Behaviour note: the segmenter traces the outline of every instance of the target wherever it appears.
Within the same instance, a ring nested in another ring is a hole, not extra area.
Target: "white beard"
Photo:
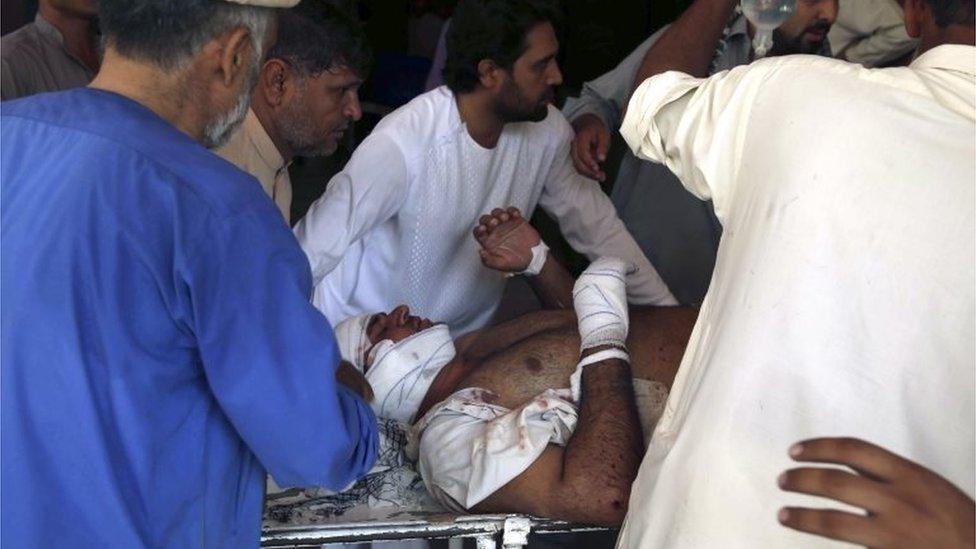
[[[216,149],[226,143],[236,129],[244,119],[247,113],[252,95],[260,74],[260,64],[256,58],[249,68],[247,79],[243,85],[236,105],[231,109],[217,117],[206,125],[203,132],[203,145],[209,149]]]

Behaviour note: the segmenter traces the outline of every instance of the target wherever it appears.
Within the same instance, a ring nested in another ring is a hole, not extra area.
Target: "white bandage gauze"
[[[361,373],[365,368],[366,351],[372,346],[367,334],[367,329],[374,314],[366,314],[352,317],[337,324],[333,329],[342,358],[354,365]]]
[[[408,424],[412,422],[430,386],[439,373],[457,354],[448,327],[444,324],[439,324],[396,343],[390,340],[379,341],[369,352],[367,361],[370,365],[364,375],[372,387],[375,397],[372,406],[378,416],[397,420]]]
[[[540,274],[548,256],[549,247],[545,243],[540,240],[539,244],[531,248],[532,257],[529,264],[526,269],[520,272],[512,272],[506,273],[506,277],[513,277],[518,275],[535,276]]]
[[[601,257],[591,263],[576,281],[573,291],[574,308],[576,313],[581,341],[581,351],[603,345],[625,347],[629,326],[626,292],[626,277],[629,271],[633,270],[629,263],[617,258]]]
[[[549,248],[541,239],[539,243],[531,249],[532,257],[528,266],[521,274],[531,276],[536,276],[540,274],[548,255]]]
[[[374,393],[374,399],[371,405],[377,416],[393,419],[407,423],[411,422],[434,379],[443,367],[453,359],[456,353],[447,325],[439,324],[396,343],[390,340],[383,340],[372,346],[367,334],[367,329],[373,313],[349,318],[336,325],[334,331],[342,357],[364,374]],[[366,368],[367,361],[371,367]]]
[[[580,360],[575,371],[570,378],[570,387],[574,401],[579,402],[581,399],[581,379],[583,367],[606,360],[613,359],[618,359],[629,363],[629,354],[626,350],[619,348],[611,348],[594,353]]]

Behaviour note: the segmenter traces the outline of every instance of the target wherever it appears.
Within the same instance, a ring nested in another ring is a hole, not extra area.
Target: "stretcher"
[[[411,511],[387,511],[380,513],[365,508],[365,513],[358,513],[353,510],[340,517],[331,517],[314,524],[294,525],[265,525],[261,539],[261,547],[317,548],[324,544],[374,542],[414,539],[450,539],[459,541],[464,538],[475,539],[477,549],[513,549],[523,547],[527,544],[529,534],[551,534],[602,531],[606,528],[520,515],[464,515]],[[451,547],[460,547],[460,543],[452,542]]]

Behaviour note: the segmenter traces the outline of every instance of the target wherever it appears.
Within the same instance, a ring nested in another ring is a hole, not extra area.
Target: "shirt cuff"
[[[664,140],[668,129],[674,128],[681,114],[681,110],[665,108],[700,86],[705,81],[677,71],[670,71],[645,80],[635,91],[630,100],[620,132],[633,154],[639,158],[665,164],[666,157]]]

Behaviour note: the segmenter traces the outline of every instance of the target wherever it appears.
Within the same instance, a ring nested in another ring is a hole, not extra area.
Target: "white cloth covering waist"
[[[345,320],[335,327],[335,332],[342,356],[364,374],[375,394],[371,404],[374,411],[380,417],[411,423],[431,384],[443,367],[453,359],[456,353],[452,338],[446,325],[440,323],[396,343],[391,340],[383,340],[372,345],[366,333],[372,315],[362,315]]]
[[[574,432],[578,418],[578,384],[574,389],[549,389],[516,409],[510,410],[492,403],[498,396],[491,391],[479,388],[465,388],[455,393],[432,409],[414,426],[412,440],[420,442],[412,450],[418,454],[409,457],[418,460],[418,467],[429,491],[442,506],[455,512],[466,512],[526,470],[542,453],[549,444],[566,445]],[[633,383],[638,411],[646,443],[662,413],[669,392],[662,383],[634,378]]]

